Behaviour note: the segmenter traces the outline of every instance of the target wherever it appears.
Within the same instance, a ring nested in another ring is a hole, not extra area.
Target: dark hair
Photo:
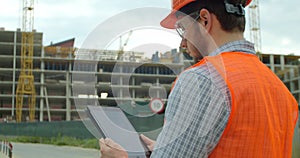
[[[204,8],[215,15],[220,23],[223,30],[230,32],[244,32],[245,30],[245,22],[246,24],[245,16],[232,13],[228,13],[225,8],[225,2],[226,0],[197,0],[193,2],[192,2],[185,6],[180,9],[179,11],[187,15],[200,10]],[[231,4],[242,4],[243,8],[245,6],[246,0],[227,0],[227,2]]]

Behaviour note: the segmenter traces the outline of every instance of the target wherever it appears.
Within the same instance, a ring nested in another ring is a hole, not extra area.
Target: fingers
[[[112,148],[123,151],[126,150],[118,144],[113,141],[112,139],[108,138],[107,137],[104,141],[106,145]]]
[[[128,158],[128,155],[124,148],[120,146],[120,145],[116,143],[112,140],[108,138],[105,139],[101,138],[100,140],[99,138],[100,150],[101,154],[101,158]]]
[[[119,144],[115,143],[112,139],[108,138],[105,139],[102,138],[100,139],[99,140],[100,147],[102,152],[102,150],[106,151],[111,149],[111,148],[119,150],[124,150],[124,148],[122,148]]]
[[[106,145],[104,140],[102,137],[100,140],[99,138],[99,143],[100,147],[101,157],[99,158],[107,158],[110,156],[106,154],[109,153],[110,148]]]
[[[147,146],[150,151],[153,151],[155,143],[155,141],[149,138],[142,134],[140,136],[142,140]]]
[[[151,139],[142,134],[140,136],[143,141],[148,145],[152,144],[154,141]]]
[[[100,140],[99,138],[100,149],[101,153],[105,152],[104,153],[108,151],[109,151],[110,147],[106,145],[106,144],[103,138],[101,138]]]

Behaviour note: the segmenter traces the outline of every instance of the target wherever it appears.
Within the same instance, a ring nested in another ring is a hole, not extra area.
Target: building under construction
[[[117,61],[118,51],[85,50],[83,49],[77,50],[73,47],[74,43],[74,39],[68,40],[48,46],[43,46],[43,33],[34,31],[34,40],[33,69],[36,103],[34,107],[34,121],[46,121],[75,120],[80,119],[78,112],[78,105],[82,105],[97,104],[105,106],[121,106],[132,114],[137,115],[145,115],[153,113],[153,108],[144,105],[151,104],[155,98],[160,98],[158,103],[165,105],[173,83],[177,75],[193,62],[186,58],[175,50],[168,52],[159,58],[157,53],[153,55],[152,60],[147,60],[142,58],[143,52],[133,52],[125,53],[125,59],[121,61]],[[21,30],[7,31],[3,29],[0,32],[0,115],[1,121],[14,121],[16,118],[16,90],[21,69]],[[284,55],[262,54],[262,61],[273,71],[277,74],[291,91],[297,100],[300,101],[300,91],[299,60],[300,56],[288,55]],[[22,121],[28,121],[30,108],[27,104],[23,104],[21,111]],[[26,95],[23,97],[25,101],[29,98]],[[91,89],[87,88],[91,85]],[[159,106],[157,110],[161,110]]]
[[[179,58],[168,59],[163,57],[164,63],[160,64],[156,53],[153,61],[142,59],[143,52],[134,52],[124,53],[124,60],[116,62],[119,51],[83,50],[84,49],[77,50],[77,58],[73,39],[53,44],[49,46],[43,46],[42,41],[43,33],[34,31],[34,39],[33,68],[34,83],[36,95],[36,103],[34,109],[35,112],[34,121],[44,121],[75,120],[80,119],[75,104],[76,100],[81,100],[80,104],[95,104],[95,99],[100,105],[109,106],[124,105],[130,108],[124,107],[136,113],[146,114],[151,112],[150,106],[142,106],[151,102],[153,98],[160,98],[160,96],[165,96],[160,102],[165,104],[173,82],[178,74],[186,67],[183,62],[179,63]],[[0,93],[0,117],[2,121],[15,121],[16,117],[16,89],[21,69],[21,37],[22,33],[19,29],[15,31],[5,31],[3,28],[0,32]],[[29,121],[29,115],[30,107],[25,102],[29,97],[24,94],[24,104],[21,110],[22,121]],[[77,80],[76,77],[81,76],[87,79],[90,75],[94,77],[93,79],[95,88],[91,91],[86,88],[89,81]],[[83,86],[79,91],[72,92],[72,88],[79,86]],[[96,57],[99,61],[95,63]],[[118,74],[117,77],[112,74]]]

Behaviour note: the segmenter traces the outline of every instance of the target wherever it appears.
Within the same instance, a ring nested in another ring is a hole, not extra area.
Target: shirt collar
[[[256,54],[254,47],[254,44],[248,41],[244,40],[239,40],[237,41],[229,42],[221,46],[213,52],[208,55],[211,56],[215,56],[220,54],[224,52],[243,52],[249,54]]]

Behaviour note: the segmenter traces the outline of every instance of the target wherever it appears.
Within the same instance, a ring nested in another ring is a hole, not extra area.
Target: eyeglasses
[[[176,22],[175,27],[175,28],[177,32],[181,38],[185,38],[185,34],[187,29],[190,25],[192,23],[193,23],[199,19],[200,15],[199,16],[199,11],[197,11],[192,13],[188,15],[187,15]]]

